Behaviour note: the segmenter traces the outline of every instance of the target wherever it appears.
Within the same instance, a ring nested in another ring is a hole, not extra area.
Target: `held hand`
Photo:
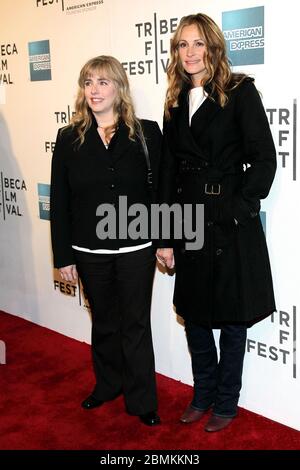
[[[159,263],[164,267],[166,267],[170,269],[174,268],[175,264],[174,256],[172,248],[159,248],[156,253],[156,257]]]
[[[72,282],[77,281],[78,277],[76,266],[77,265],[68,265],[70,266],[66,266],[59,269],[60,274],[62,279],[67,281],[71,281]]]

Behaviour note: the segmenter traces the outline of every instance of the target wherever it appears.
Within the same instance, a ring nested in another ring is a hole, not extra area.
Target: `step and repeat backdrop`
[[[139,117],[157,120],[161,126],[166,85],[165,73],[169,58],[169,41],[181,17],[191,13],[203,12],[214,18],[224,32],[233,69],[252,74],[261,93],[278,152],[278,170],[270,196],[262,205],[262,219],[269,247],[278,311],[249,330],[244,373],[244,383],[240,403],[243,407],[300,430],[299,396],[300,392],[300,331],[298,317],[300,306],[299,270],[300,266],[299,239],[300,170],[297,165],[299,129],[297,118],[299,98],[298,23],[297,2],[273,0],[211,0],[195,1],[153,0],[149,2],[137,0],[1,0],[0,7],[0,308],[71,337],[89,343],[91,325],[87,302],[80,286],[62,281],[52,266],[49,224],[50,165],[57,129],[68,123],[73,113],[79,70],[89,58],[102,54],[113,55],[120,60],[127,71]],[[152,321],[157,371],[175,379],[192,384],[191,366],[182,321],[175,313],[172,304],[174,275],[156,270],[152,310]],[[7,345],[7,363],[9,359],[9,345]]]

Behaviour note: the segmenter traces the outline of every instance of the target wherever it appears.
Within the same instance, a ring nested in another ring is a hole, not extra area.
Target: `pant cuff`
[[[206,411],[210,409],[212,405],[211,403],[209,406],[203,407],[199,406],[195,406],[192,402],[190,405],[190,407],[193,409],[199,411]]]
[[[237,416],[237,412],[233,413],[220,413],[213,411],[212,414],[218,417],[227,418],[233,418]]]

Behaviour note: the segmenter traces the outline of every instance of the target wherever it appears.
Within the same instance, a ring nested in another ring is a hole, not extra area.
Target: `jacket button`
[[[183,188],[179,187],[178,186],[177,191],[178,194],[182,193],[182,189]]]
[[[205,161],[203,164],[204,167],[208,167],[209,163]]]
[[[110,186],[110,189],[114,189],[115,187],[114,183],[113,185],[112,183]]]
[[[116,170],[115,169],[114,167],[108,167],[108,170],[112,172]]]
[[[222,255],[223,250],[221,249],[217,249],[216,251],[216,255],[219,256],[221,253]]]

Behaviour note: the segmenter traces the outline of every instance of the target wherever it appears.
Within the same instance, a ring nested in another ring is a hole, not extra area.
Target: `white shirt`
[[[114,254],[127,253],[137,251],[143,249],[152,245],[152,241],[139,245],[136,245],[128,247],[122,247],[118,249],[112,250],[114,249],[98,249],[92,250],[87,248],[81,247],[72,244],[72,248],[78,251],[81,251],[94,254]]]
[[[189,93],[189,124],[191,127],[191,121],[194,114],[199,108],[205,100],[206,99],[206,95],[204,91],[202,86],[192,88]]]

